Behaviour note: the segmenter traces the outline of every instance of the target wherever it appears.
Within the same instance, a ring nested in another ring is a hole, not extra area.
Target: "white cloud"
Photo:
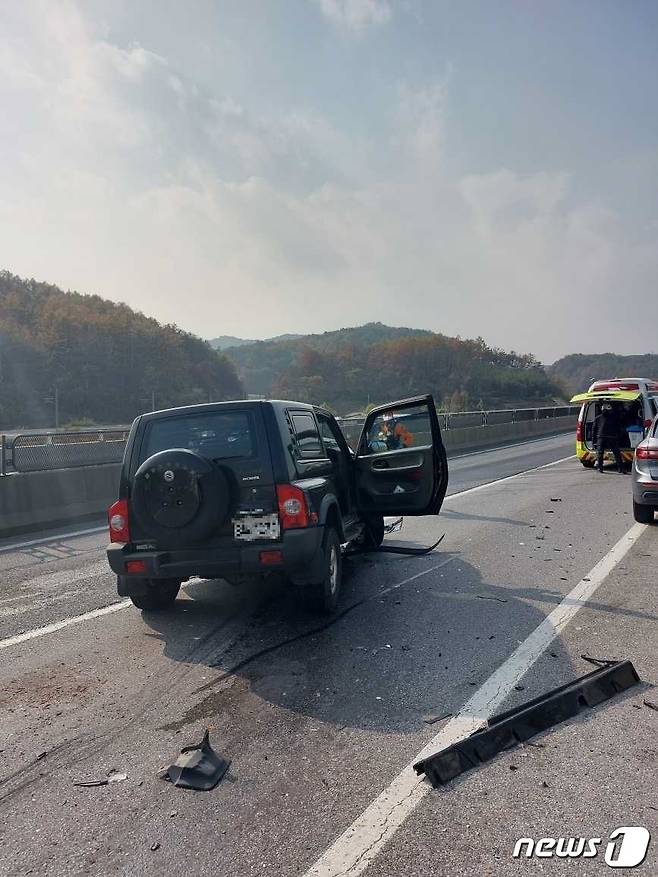
[[[386,24],[392,18],[392,11],[388,0],[315,0],[325,17],[335,26],[359,34],[369,27]]]
[[[118,46],[92,30],[74,6],[62,5],[54,16],[49,5],[12,23],[11,36],[0,41],[1,87],[13,136],[1,144],[0,265],[25,275],[108,296],[208,336],[227,334],[266,336],[288,331],[318,331],[371,320],[428,327],[534,352],[545,358],[580,349],[636,349],[637,326],[613,321],[620,291],[651,290],[658,267],[658,227],[639,240],[627,240],[620,218],[603,204],[576,202],[571,177],[563,172],[518,173],[508,168],[454,178],[444,167],[446,81],[400,88],[389,110],[388,128],[371,140],[333,123],[316,108],[288,106],[259,111],[223,92],[207,94],[163,57],[139,45]],[[657,323],[656,298],[644,297],[646,325]]]

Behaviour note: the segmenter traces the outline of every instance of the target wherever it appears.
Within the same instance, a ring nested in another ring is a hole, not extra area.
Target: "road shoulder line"
[[[463,739],[481,727],[508,695],[516,684],[591,597],[646,530],[646,525],[636,523],[564,598],[559,604],[484,683],[465,704],[460,711],[412,760],[305,873],[302,877],[356,877],[363,872],[431,790],[431,786],[415,773],[412,764]]]

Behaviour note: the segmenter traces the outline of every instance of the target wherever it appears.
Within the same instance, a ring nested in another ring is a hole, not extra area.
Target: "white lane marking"
[[[48,607],[54,603],[67,600],[84,593],[81,589],[73,591],[67,591],[53,596],[47,595],[39,595],[43,598],[27,605],[0,608],[0,618],[5,618],[23,614]]]
[[[11,597],[0,599],[0,605],[13,602],[17,602],[35,597],[43,596],[44,595],[40,592],[36,593],[32,593],[22,594]]]
[[[24,578],[21,582],[22,587],[43,591],[54,590],[61,586],[65,586],[98,577],[112,577],[112,573],[106,560],[96,560],[74,570],[66,569]],[[29,570],[18,570],[23,573]]]
[[[397,830],[411,814],[432,787],[413,771],[413,763],[466,737],[485,723],[518,682],[589,599],[645,531],[647,525],[635,524],[526,639],[467,702],[460,711],[421,751],[309,869],[303,877],[355,877],[365,870]]]
[[[520,448],[528,445],[551,441],[557,439],[564,438],[572,434],[572,430],[568,432],[562,433],[511,443],[507,445],[493,446],[457,455],[449,456],[447,460],[456,460],[503,450]]]
[[[50,543],[58,543],[70,538],[101,532],[107,530],[107,526],[98,526],[98,527],[65,533],[48,537],[43,537],[36,539],[8,545],[0,547],[0,554],[20,550],[27,547]]]
[[[32,639],[56,632],[64,628],[116,612],[126,608],[130,605],[132,605],[130,600],[124,600],[99,609],[93,610],[78,616],[71,617],[58,622],[1,640],[0,641],[0,649],[11,647]]]
[[[522,471],[518,473],[478,485],[474,487],[461,491],[446,495],[444,501],[476,492],[495,485],[515,479],[531,473],[539,471],[576,458],[575,454],[558,460]]]

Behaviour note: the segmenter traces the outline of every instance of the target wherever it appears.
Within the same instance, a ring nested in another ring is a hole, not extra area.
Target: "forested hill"
[[[430,391],[441,405],[452,410],[463,410],[479,406],[494,407],[552,404],[564,396],[534,357],[490,348],[482,339],[462,340],[418,329],[390,327],[377,322],[362,326],[302,337],[295,340],[259,342],[227,350],[226,354],[235,364],[247,392],[325,404],[342,414],[376,403]]]
[[[96,296],[62,291],[58,287],[0,272],[0,428],[54,425],[54,391],[58,391],[60,422],[128,423],[136,414],[150,409],[154,398],[157,408],[244,396],[244,390],[232,363],[200,339],[172,325],[162,325],[123,304],[117,304]]]
[[[610,353],[602,354],[574,354],[563,357],[547,369],[549,375],[562,383],[571,395],[586,390],[595,380],[616,377],[643,377],[658,380],[658,354],[628,355],[621,355]]]

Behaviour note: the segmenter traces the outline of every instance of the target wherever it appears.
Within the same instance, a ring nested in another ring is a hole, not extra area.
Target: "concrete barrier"
[[[40,530],[63,525],[102,515],[117,496],[120,470],[120,464],[104,465],[29,473],[10,474],[0,478],[0,538],[30,531]]]
[[[509,442],[520,441],[529,438],[569,432],[573,431],[575,449],[575,436],[576,420],[573,416],[569,416],[491,425],[484,427],[480,426],[448,429],[442,433],[445,446],[449,456],[451,452],[482,449]]]
[[[117,496],[120,464],[103,465],[6,475],[0,478],[0,538],[67,524],[102,515]],[[575,420],[573,416],[562,417],[482,426],[453,428],[443,432],[444,442],[449,456],[455,452],[481,449],[531,437],[575,431]]]

